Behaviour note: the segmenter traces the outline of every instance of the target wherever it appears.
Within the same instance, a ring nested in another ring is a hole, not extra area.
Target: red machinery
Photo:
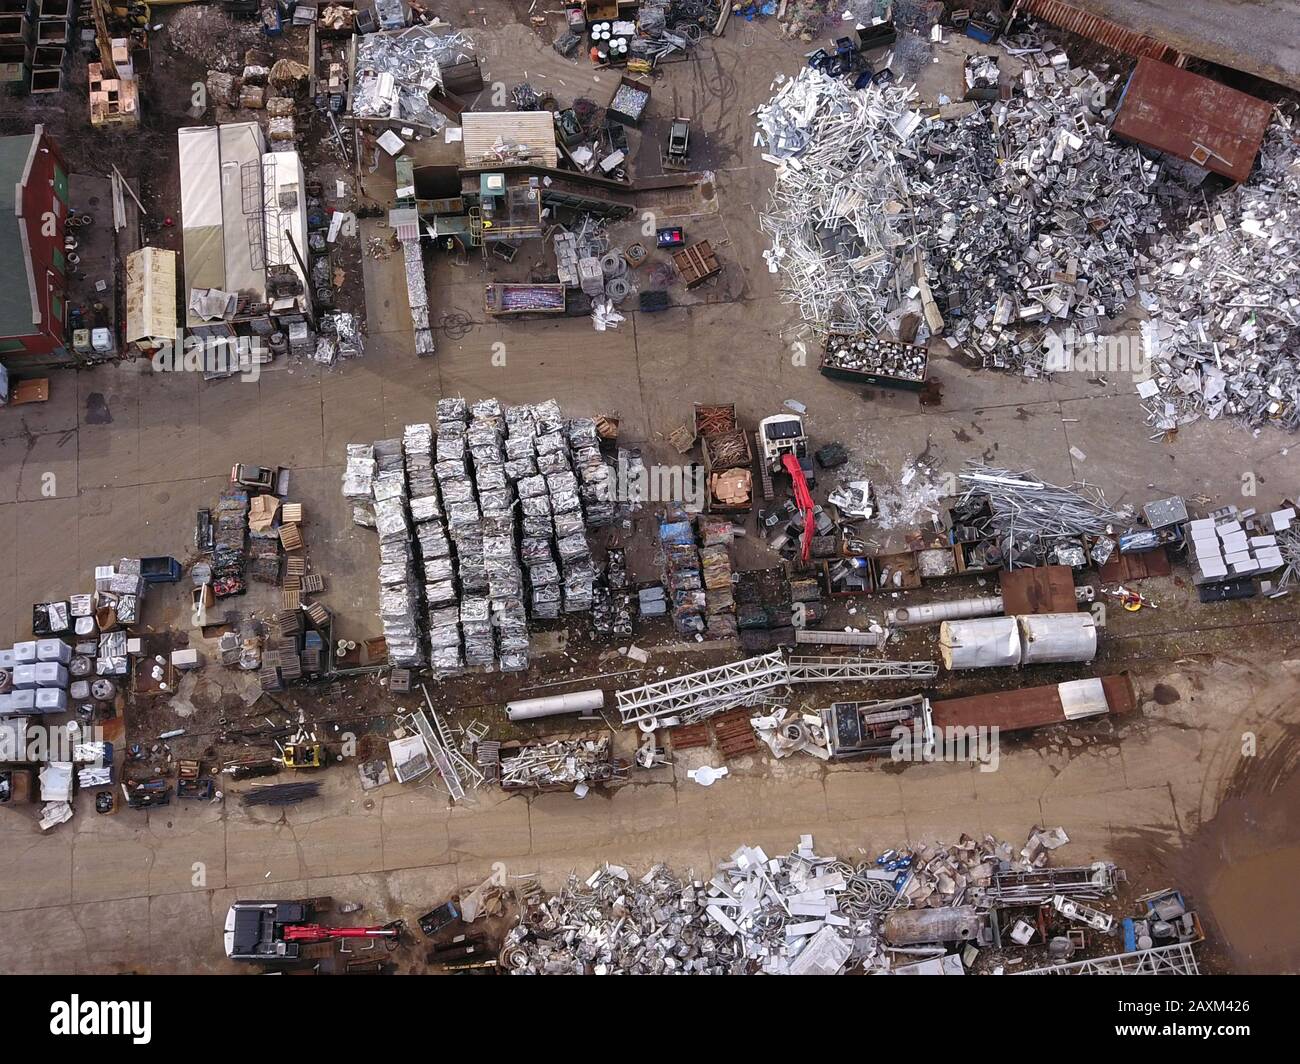
[[[783,468],[792,479],[796,503],[803,515],[804,521],[801,544],[803,562],[807,563],[810,559],[811,543],[815,526],[814,503],[799,458],[793,453],[786,452],[781,458]]]
[[[347,939],[385,940],[388,950],[397,949],[403,928],[400,920],[381,926],[357,927],[332,927],[310,922],[311,918],[328,910],[331,899],[310,899],[293,901],[236,901],[227,912],[224,941],[226,954],[230,959],[268,963],[296,962],[303,959],[302,948],[315,944]]]
[[[365,938],[395,938],[399,936],[400,929],[392,925],[380,927],[355,927],[337,928],[314,924],[302,924],[283,927],[283,940],[289,942],[316,943],[340,939]]]

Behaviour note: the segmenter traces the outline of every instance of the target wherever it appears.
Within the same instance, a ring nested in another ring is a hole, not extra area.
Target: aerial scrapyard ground
[[[688,781],[686,771],[715,757],[692,750],[609,795],[509,797],[488,788],[454,809],[432,788],[361,791],[348,767],[326,772],[322,798],[284,811],[189,803],[98,818],[89,809],[45,837],[12,809],[0,812],[0,968],[6,971],[237,971],[221,954],[220,923],[234,898],[332,895],[364,902],[366,915],[407,920],[478,884],[499,860],[514,874],[536,873],[551,888],[608,860],[639,869],[659,861],[701,874],[745,842],[783,853],[810,832],[819,852],[844,854],[986,833],[1019,844],[1034,825],[1064,825],[1071,864],[1108,858],[1127,870],[1132,894],[1174,884],[1193,896],[1209,931],[1204,966],[1223,971],[1288,971],[1300,966],[1300,938],[1283,889],[1300,870],[1295,754],[1300,715],[1299,599],[1201,604],[1180,571],[1142,586],[1161,608],[1112,618],[1096,665],[1058,678],[1129,669],[1142,698],[1138,715],[1005,741],[997,773],[966,765],[839,765],[756,756],[731,763],[731,776],[708,790]],[[840,385],[791,360],[798,324],[764,265],[757,221],[773,173],[753,145],[753,109],[770,97],[773,73],[796,71],[809,44],[780,37],[773,20],[737,24],[658,81],[641,155],[650,160],[672,114],[690,114],[712,184],[686,215],[665,217],[712,241],[727,267],[717,288],[675,295],[673,308],[597,334],[586,319],[500,324],[482,314],[483,267],[432,264],[429,302],[445,319],[433,360],[414,358],[399,257],[359,257],[349,284],[366,305],[367,354],[334,367],[275,364],[255,384],[152,373],[144,361],[53,375],[51,402],[0,417],[0,576],[13,591],[0,606],[0,643],[25,637],[31,603],[64,594],[97,564],[126,554],[186,554],[196,508],[212,505],[235,460],[292,466],[295,496],[308,507],[312,556],[329,577],[341,637],[375,635],[374,535],[354,528],[338,487],[345,443],[400,435],[404,423],[430,420],[437,398],[458,394],[528,403],[555,396],[567,414],[616,414],[650,461],[674,461],[666,436],[688,418],[692,401],[734,401],[748,426],[793,398],[807,405],[815,442],[842,441],[861,470],[890,491],[917,458],[954,473],[970,457],[1063,483],[1087,479],[1119,505],[1177,493],[1206,503],[1269,506],[1296,493],[1294,438],[1204,421],[1153,444],[1130,381],[1073,373],[1038,382],[973,370],[960,355],[931,356],[943,402],[922,408],[913,394]],[[179,213],[174,128],[194,121],[186,112],[197,70],[218,54],[243,52],[215,6],[163,12],[144,130],[122,139],[89,133],[75,87],[68,108],[31,101],[0,119],[4,133],[45,121],[77,167],[110,151],[158,215]],[[460,1],[442,15],[475,36],[488,80],[529,81],[564,96],[607,94],[584,61],[563,61],[528,24],[527,4],[513,3],[515,22]],[[520,682],[500,676],[440,684],[434,699],[452,720],[498,723],[500,702],[528,682],[631,668],[568,625],[569,641]],[[364,679],[331,691],[284,696],[345,727],[380,728],[408,698]],[[203,681],[184,720],[163,702],[139,716],[144,735],[184,726],[196,753],[215,742],[218,719],[240,704],[238,692]],[[680,645],[666,625],[635,641],[651,650],[646,679],[732,659],[734,651]],[[953,39],[919,82],[926,99],[954,92],[968,40]],[[185,585],[163,595],[155,627],[188,625]],[[736,548],[739,568],[776,563],[753,536]],[[894,657],[934,657],[933,635],[912,634]],[[657,576],[648,547],[628,552],[634,581]],[[387,206],[393,184],[380,173],[365,180],[369,197]],[[945,692],[1023,684],[962,678]],[[159,227],[146,237],[178,249],[179,230]],[[57,497],[42,498],[39,476],[57,473]],[[893,602],[862,601],[857,614],[875,616]],[[615,744],[629,757],[638,736],[620,731]],[[1242,757],[1245,734],[1256,736],[1259,756]]]

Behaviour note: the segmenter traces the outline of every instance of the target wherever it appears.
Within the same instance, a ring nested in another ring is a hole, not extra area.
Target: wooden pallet
[[[673,253],[673,261],[689,290],[721,274],[722,266],[714,253],[708,240],[704,240]]]
[[[281,524],[279,531],[280,542],[286,551],[294,551],[301,550],[304,544],[299,526],[295,524]]]
[[[721,715],[713,719],[713,728],[719,751],[725,759],[749,755],[758,751],[758,743],[754,730],[750,722],[753,710],[748,709],[739,709]]]
[[[670,729],[669,734],[673,750],[678,751],[709,746],[711,742],[707,722],[688,725],[680,725]]]

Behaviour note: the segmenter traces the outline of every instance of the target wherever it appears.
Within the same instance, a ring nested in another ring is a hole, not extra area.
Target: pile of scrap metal
[[[935,974],[964,974],[976,961],[980,948],[994,945],[1000,938],[998,910],[1050,903],[1067,919],[1115,934],[1115,920],[1086,903],[1113,897],[1124,874],[1105,861],[1076,868],[1049,868],[1046,855],[1070,840],[1062,828],[1035,828],[1020,852],[988,835],[979,841],[964,836],[954,845],[895,850],[855,861],[817,855],[808,834],[790,854],[771,858],[759,847],[741,846],[705,880],[691,873],[682,880],[661,863],[636,879],[625,868],[607,864],[582,881],[574,875],[559,893],[532,898],[522,906],[519,925],[508,933],[501,956],[503,965],[514,974],[920,974],[915,965],[934,965]],[[1153,902],[1150,921],[1179,918],[1163,895],[1158,910]],[[1137,952],[1151,946],[1152,921],[1139,936],[1126,949]]]
[[[888,882],[867,877],[867,870],[814,853],[811,836],[804,836],[794,853],[772,859],[759,847],[741,846],[708,880],[678,878],[662,864],[635,880],[624,868],[608,864],[583,881],[574,876],[563,889],[522,914],[520,926],[509,932],[502,954],[506,967],[516,974],[744,974],[759,972],[798,974],[836,974],[850,964],[856,970],[883,962],[875,934],[878,917],[898,900]]]
[[[436,131],[446,125],[447,119],[429,104],[430,92],[443,89],[443,68],[473,58],[474,42],[462,32],[448,32],[446,25],[439,27],[412,26],[395,33],[380,32],[357,37],[355,79],[351,102],[353,116],[359,118],[386,119],[419,124]]]
[[[1018,327],[1074,320],[1089,335],[1136,294],[1136,242],[1159,227],[1160,204],[1152,187],[1159,169],[1128,144],[1110,141],[1105,130],[1107,87],[1088,71],[1072,69],[1059,51],[1024,72],[1018,94],[986,104],[973,103],[926,117],[915,111],[916,90],[895,85],[871,85],[855,91],[848,82],[810,69],[783,83],[757,114],[757,141],[777,170],[770,207],[760,223],[773,245],[765,254],[770,270],[784,274],[784,298],[799,305],[805,322],[818,331],[893,332],[904,314],[920,311],[925,315],[916,343],[946,330],[950,341],[989,366],[1044,372],[1042,331],[1026,337]]]
[[[1295,263],[1300,253],[1300,148],[1293,119],[1279,114],[1265,137],[1257,168],[1250,180],[1193,209],[1190,224],[1179,234],[1168,234],[1139,260],[1142,268],[1141,301],[1151,320],[1143,326],[1148,377],[1137,385],[1151,424],[1161,435],[1202,417],[1234,419],[1253,429],[1270,423],[1293,431],[1300,427],[1300,292],[1295,285]]]
[[[962,539],[974,534],[992,541],[996,557],[1010,567],[1041,564],[1045,559],[1061,564],[1084,563],[1083,536],[1110,538],[1110,534],[1127,528],[1136,516],[1131,508],[1113,508],[1097,488],[1086,484],[1062,487],[1035,479],[1032,473],[988,467],[970,460],[958,478],[968,489],[952,508],[954,528]],[[1065,552],[1066,545],[1081,556],[1071,560]]]
[[[1106,101],[1110,88],[1089,71],[1070,67],[1063,51],[1039,54],[1041,65],[1028,64],[1021,75],[1019,91],[1006,100],[981,105],[953,120],[934,119],[917,131],[916,154],[906,165],[919,228],[924,234],[930,284],[950,321],[949,340],[990,367],[1018,369],[1031,376],[1044,371],[1041,331],[1022,332],[1019,326],[1072,322],[1087,336],[1120,313],[1136,291],[1136,258],[1139,241],[1159,230],[1161,207],[1154,190],[1159,168],[1129,144],[1108,138]]]
[[[539,791],[572,790],[580,797],[585,796],[590,787],[614,787],[626,782],[629,763],[612,755],[610,735],[598,737],[515,746],[502,745],[499,751],[499,782],[504,790],[511,791],[534,789]]]
[[[907,185],[900,153],[922,118],[908,106],[917,99],[914,88],[869,86],[857,92],[845,81],[807,67],[791,80],[778,75],[776,95],[757,110],[757,141],[763,148],[763,158],[777,166],[770,207],[759,219],[773,246],[763,254],[770,272],[783,274],[782,300],[798,304],[804,321],[817,329],[835,326],[842,332],[883,332],[888,313],[912,283],[904,264],[915,255]]]

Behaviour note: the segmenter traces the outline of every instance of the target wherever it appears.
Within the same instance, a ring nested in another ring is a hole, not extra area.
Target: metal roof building
[[[178,132],[184,262],[184,301],[188,308],[195,290],[217,289],[260,303],[266,299],[262,157],[267,148],[260,126],[255,121],[210,127],[183,127]],[[187,322],[191,327],[204,325],[206,319],[187,309]]]
[[[469,168],[492,167],[527,162],[551,168],[558,167],[558,157],[553,116],[548,110],[526,112],[467,112],[462,115],[464,165]],[[499,140],[505,147],[520,146],[525,149],[504,159],[491,150]]]
[[[1112,126],[1113,132],[1124,138],[1192,162],[1239,183],[1248,178],[1274,110],[1271,104],[1210,79],[1145,57],[1139,61],[1124,90]]]

